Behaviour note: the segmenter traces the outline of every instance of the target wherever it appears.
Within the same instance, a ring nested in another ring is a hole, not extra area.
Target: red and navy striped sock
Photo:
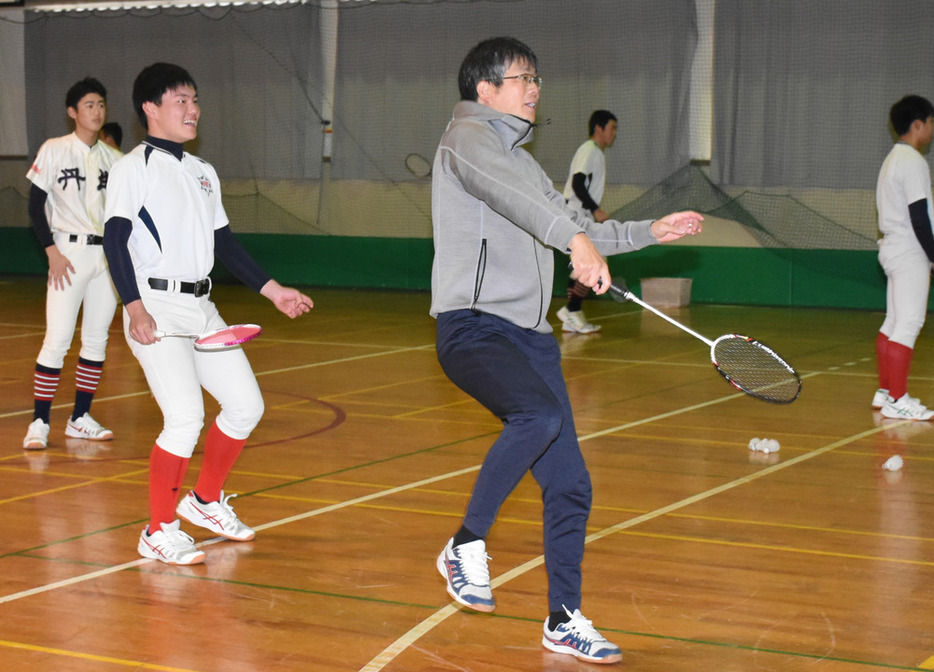
[[[61,376],[61,370],[43,366],[37,363],[35,368],[34,379],[34,419],[42,419],[46,424],[50,424],[50,410]]]
[[[103,363],[79,358],[76,374],[76,389],[75,402],[72,419],[77,419],[88,413],[100,381]]]

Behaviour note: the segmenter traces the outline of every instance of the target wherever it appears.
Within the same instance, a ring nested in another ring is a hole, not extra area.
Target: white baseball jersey
[[[913,251],[924,254],[912,226],[908,208],[911,203],[927,199],[929,220],[933,223],[930,168],[922,155],[910,145],[899,141],[892,148],[882,165],[878,179],[876,196],[879,221],[879,229],[883,236],[879,243],[881,249],[885,249],[890,255]]]
[[[222,203],[219,179],[212,165],[184,151],[181,162],[169,152],[144,142],[133,149],[114,165],[110,178],[110,194],[107,200],[105,222],[113,217],[122,217],[132,222],[133,228],[128,245],[140,286],[145,286],[149,277],[192,282],[206,278],[214,266],[214,231],[228,225],[229,221]]]
[[[108,186],[109,172],[114,163],[120,158],[120,153],[99,140],[90,148],[73,133],[66,136],[49,139],[41,146],[34,162],[25,176],[35,185],[47,193],[46,213],[52,232],[103,235],[105,192]]]
[[[926,317],[932,264],[913,230],[908,205],[927,198],[928,220],[933,223],[930,169],[922,155],[908,144],[901,142],[895,144],[883,163],[877,185],[877,207],[879,218],[879,228],[883,235],[879,242],[879,261],[887,275],[887,292],[886,317],[879,331],[893,341],[913,349]]]
[[[587,178],[585,183],[589,194],[595,203],[600,204],[604,193],[606,176],[606,168],[604,151],[591,139],[589,139],[578,148],[571,162],[569,173],[563,194],[569,205],[579,210],[585,209],[580,199],[575,195],[572,184],[574,174],[583,173]]]

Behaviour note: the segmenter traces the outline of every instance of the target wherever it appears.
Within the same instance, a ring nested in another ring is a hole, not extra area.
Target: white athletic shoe
[[[204,504],[195,497],[194,492],[190,491],[178,504],[176,512],[179,517],[195,525],[202,527],[228,539],[238,541],[249,541],[255,537],[255,532],[239,519],[228,501],[237,495],[225,496],[223,491],[220,492],[220,500]]]
[[[882,405],[881,413],[884,417],[893,419],[926,421],[934,418],[934,411],[930,410],[916,399],[911,397],[907,393],[897,400],[892,400],[891,398]]]
[[[171,523],[163,523],[160,530],[150,535],[148,525],[141,533],[138,544],[138,553],[143,557],[158,560],[165,563],[175,565],[186,565],[204,563],[205,553],[196,547],[192,537],[180,530],[180,521],[176,520]]]
[[[445,578],[449,595],[460,604],[481,612],[489,612],[494,611],[495,605],[491,590],[488,563],[489,557],[486,552],[485,542],[481,539],[455,546],[451,538],[438,557],[436,563],[438,571]]]
[[[47,447],[50,430],[50,425],[46,423],[40,418],[33,421],[28,427],[26,435],[23,442],[23,448],[27,450],[41,450]]]
[[[872,408],[877,409],[881,409],[885,402],[890,399],[889,390],[878,388],[873,396],[872,404]],[[918,398],[910,397],[909,395],[909,399],[915,402],[919,402]]]
[[[587,321],[582,311],[569,311],[566,306],[558,310],[557,315],[558,319],[562,322],[562,330],[565,332],[587,334],[596,332],[600,330],[601,326],[590,323]]]
[[[113,431],[103,427],[88,414],[90,413],[86,413],[75,420],[69,420],[65,430],[66,436],[73,438],[78,438],[95,441],[108,441],[113,439]]]
[[[553,631],[548,628],[548,618],[545,622],[542,643],[545,648],[551,651],[568,654],[588,662],[606,664],[615,663],[622,660],[622,655],[620,649],[609,641],[597,630],[592,626],[592,622],[584,617],[578,608],[572,613],[565,607],[565,611],[570,617],[570,621],[559,625]]]
[[[884,404],[889,400],[889,391],[882,388],[878,388],[875,392],[873,396],[872,403],[872,408],[877,409],[881,409]]]

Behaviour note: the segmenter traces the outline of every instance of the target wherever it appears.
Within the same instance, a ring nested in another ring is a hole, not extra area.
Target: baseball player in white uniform
[[[271,300],[280,311],[294,318],[312,309],[312,301],[296,289],[284,287],[268,276],[233,237],[222,202],[218,176],[210,164],[185,152],[182,145],[196,137],[200,113],[195,82],[188,72],[176,65],[158,62],[142,70],[134,84],[132,102],[148,136],[113,167],[106,211],[104,246],[117,289],[124,303],[124,325],[127,342],[141,365],[165,421],[151,453],[149,479],[150,521],[139,537],[138,553],[173,565],[204,562],[204,553],[196,547],[192,538],[180,529],[180,518],[232,540],[251,540],[255,532],[239,520],[223,491],[224,482],[264,409],[261,392],[243,349],[198,352],[189,339],[157,338],[154,331],[202,333],[226,326],[210,297],[211,282],[208,276],[217,256],[239,279]],[[204,423],[203,387],[222,407],[206,436],[201,470],[195,488],[178,501],[180,487]]]
[[[883,162],[879,175],[876,196],[880,230],[883,235],[879,242],[879,260],[887,277],[887,297],[886,316],[877,336],[876,345],[879,386],[873,397],[872,407],[880,408],[883,417],[913,420],[932,420],[934,413],[907,393],[908,376],[915,342],[925,321],[934,252],[934,240],[930,168],[919,150],[931,142],[934,129],[934,105],[924,97],[912,95],[895,102],[890,111],[890,122],[899,139]]]
[[[580,146],[572,159],[563,195],[569,204],[576,209],[586,211],[596,222],[604,222],[610,217],[600,206],[605,187],[606,169],[604,150],[612,146],[617,135],[618,123],[615,115],[606,110],[596,110],[591,115],[588,122],[589,139]],[[578,281],[570,279],[568,283],[568,303],[557,312],[557,316],[562,323],[562,331],[574,333],[593,333],[600,330],[600,326],[588,322],[582,310],[583,299],[589,293],[590,289]]]
[[[83,310],[80,350],[76,373],[76,394],[73,412],[65,430],[66,436],[92,440],[111,440],[114,434],[94,420],[88,413],[102,373],[109,330],[117,304],[117,296],[110,278],[102,245],[104,202],[111,167],[120,154],[98,139],[99,130],[106,120],[106,88],[95,78],[85,78],[72,86],[66,94],[66,112],[75,122],[74,133],[47,140],[40,148],[26,176],[32,183],[28,207],[33,228],[48,256],[49,270],[46,304],[46,332],[34,371],[34,414],[23,443],[24,449],[43,449],[47,447],[50,430],[50,410],[60,379],[65,356],[73,340],[79,311]]]

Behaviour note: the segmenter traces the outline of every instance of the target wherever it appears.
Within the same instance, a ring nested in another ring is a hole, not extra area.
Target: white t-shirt
[[[604,151],[591,139],[587,139],[578,149],[572,159],[569,173],[563,194],[565,198],[571,206],[577,209],[585,209],[581,201],[575,194],[573,188],[573,176],[577,173],[583,173],[586,177],[585,183],[587,190],[594,202],[600,205],[605,187],[606,172]]]
[[[111,168],[120,157],[120,153],[100,140],[90,147],[80,140],[74,132],[68,135],[47,140],[40,148],[35,159],[26,176],[34,185],[47,193],[46,214],[52,232],[103,235],[104,203]]]
[[[128,246],[138,280],[144,287],[148,277],[194,282],[207,277],[214,265],[214,231],[228,225],[229,221],[222,203],[219,179],[213,167],[204,160],[184,152],[180,161],[171,153],[144,142],[136,147],[113,166],[110,178],[111,193],[106,204],[106,220],[121,216],[133,224]]]
[[[922,199],[927,199],[929,220],[934,224],[932,213],[931,179],[929,166],[923,156],[911,146],[899,141],[892,148],[881,167],[877,184],[876,198],[879,222],[879,229],[883,236],[879,244],[890,252],[923,251],[912,227],[908,206]]]

